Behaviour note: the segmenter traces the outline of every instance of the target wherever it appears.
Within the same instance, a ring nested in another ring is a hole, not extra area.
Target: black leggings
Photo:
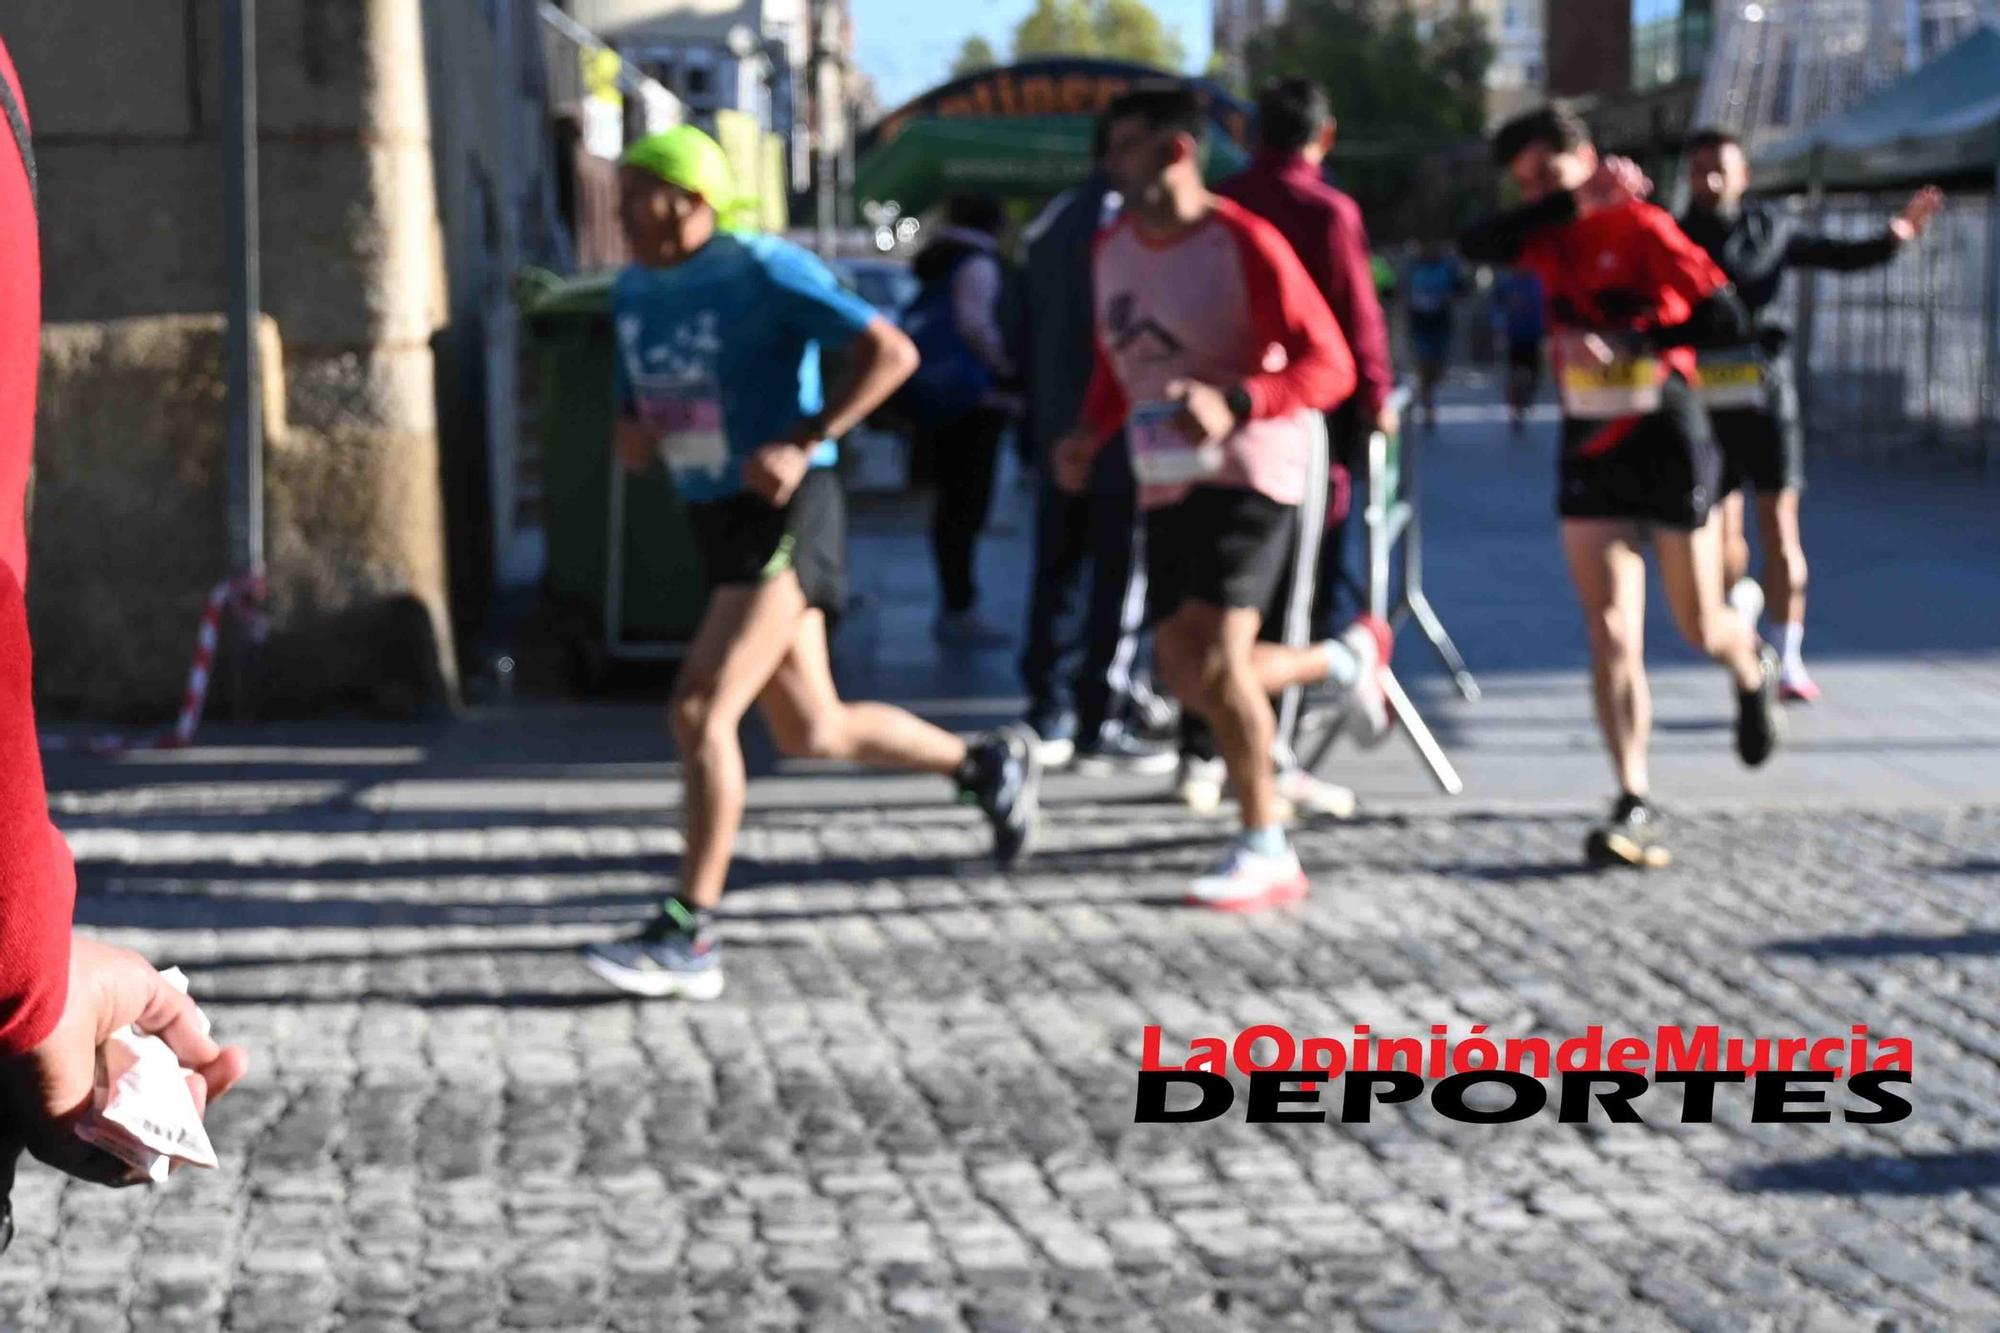
[[[931,536],[943,607],[951,613],[970,610],[978,600],[974,571],[977,538],[987,519],[994,485],[999,441],[1007,423],[1007,414],[997,409],[980,408],[930,433],[925,443],[931,451],[936,491]]]

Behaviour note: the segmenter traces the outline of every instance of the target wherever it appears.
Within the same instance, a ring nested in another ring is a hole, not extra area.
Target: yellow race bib
[[[1554,335],[1551,341],[1558,372],[1560,394],[1565,414],[1576,419],[1604,420],[1651,413],[1661,406],[1663,376],[1660,361],[1652,356],[1618,357],[1607,363],[1599,361],[1586,342],[1587,335],[1565,330]]]

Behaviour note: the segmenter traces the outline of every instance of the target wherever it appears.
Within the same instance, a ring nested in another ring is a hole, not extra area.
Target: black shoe
[[[1173,772],[1178,761],[1174,747],[1142,739],[1125,726],[1112,724],[1104,726],[1095,740],[1076,749],[1071,765],[1074,772],[1086,776],[1147,775],[1159,776]]]
[[[1738,694],[1738,715],[1735,733],[1736,749],[1742,762],[1751,767],[1762,766],[1778,747],[1783,737],[1785,722],[1778,702],[1779,658],[1769,644],[1759,644],[1761,683],[1756,689]]]
[[[1010,724],[973,744],[957,780],[962,801],[978,804],[992,824],[995,858],[1002,867],[1010,866],[1031,850],[1039,814],[1038,795],[1041,772],[1036,735],[1022,724]]]
[[[1671,864],[1671,855],[1662,842],[1659,816],[1643,798],[1627,794],[1619,798],[1606,822],[1592,829],[1585,841],[1586,856],[1590,865],[1597,868],[1620,867],[1659,869]]]

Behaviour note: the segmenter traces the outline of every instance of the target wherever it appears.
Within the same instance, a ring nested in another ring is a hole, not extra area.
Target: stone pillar
[[[268,436],[266,511],[274,629],[257,690],[273,712],[352,704],[394,712],[434,710],[450,702],[456,681],[447,611],[432,338],[443,317],[443,265],[431,149],[422,0],[259,0],[259,100],[265,308],[283,345],[285,411]],[[220,33],[214,6],[201,0],[96,0],[91,5],[29,6],[9,11],[6,34],[24,78],[42,152],[47,305],[51,322],[215,312],[227,290],[221,238]],[[129,561],[106,563],[95,595],[136,605],[213,580],[221,569],[162,568],[157,586],[142,586]],[[86,636],[47,600],[34,606],[38,653],[112,651]],[[80,502],[61,508],[37,496],[36,548],[76,559],[80,543],[60,540],[54,529],[94,522]],[[60,709],[63,692],[45,670],[41,693]],[[44,439],[52,448],[66,433],[44,418]],[[197,484],[221,486],[219,469],[204,470]]]

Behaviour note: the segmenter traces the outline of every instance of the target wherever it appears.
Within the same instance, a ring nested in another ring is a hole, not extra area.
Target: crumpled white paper
[[[182,1067],[169,1046],[157,1036],[139,1034],[130,1026],[114,1031],[99,1053],[92,1108],[77,1126],[76,1136],[131,1165],[137,1176],[154,1183],[165,1182],[175,1161],[212,1169],[219,1165]],[[177,967],[161,975],[185,995],[188,981]],[[203,1032],[209,1031],[209,1020],[196,1011]]]

